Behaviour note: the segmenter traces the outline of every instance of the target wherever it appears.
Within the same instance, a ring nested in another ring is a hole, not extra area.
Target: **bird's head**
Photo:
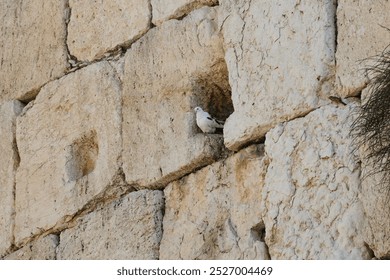
[[[198,107],[195,107],[194,110],[195,112],[199,112],[203,111],[202,108]]]

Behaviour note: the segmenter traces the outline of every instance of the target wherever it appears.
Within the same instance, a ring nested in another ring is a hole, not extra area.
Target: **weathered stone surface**
[[[44,237],[42,237],[26,245],[20,249],[6,256],[4,259],[9,260],[56,260],[56,250],[59,240],[58,236],[50,234]]]
[[[106,61],[89,66],[50,83],[43,87],[35,102],[18,118],[17,127],[17,140],[20,156],[20,165],[17,172],[16,185],[16,242],[20,243],[26,238],[39,232],[57,226],[70,219],[77,211],[103,197],[108,198],[121,184],[120,168],[121,164],[121,85],[112,66]]]
[[[79,60],[88,61],[101,57],[104,53],[111,50],[120,45],[128,45],[140,37],[150,28],[151,14],[150,0],[121,0],[101,1],[97,2],[91,0],[87,1],[69,0],[69,5],[71,9],[71,14],[68,26],[68,44],[70,52],[73,55]]]
[[[67,54],[65,41],[66,35],[66,27],[65,23],[66,13],[65,0],[53,1],[40,0],[34,1],[22,1],[6,0],[0,2],[0,71],[0,100],[23,99],[28,99],[35,95],[38,89],[47,82],[64,74],[68,65],[67,62]]]
[[[205,5],[212,6],[210,5],[215,5],[219,2],[216,0],[151,0],[152,9],[153,15],[153,23],[158,25],[167,20],[175,18],[179,18],[190,13],[191,11],[201,7]]]
[[[203,135],[196,125],[194,107],[201,106],[219,117],[226,117],[226,109],[231,110],[230,94],[227,77],[226,66],[223,59],[223,52],[221,40],[215,20],[216,14],[215,9],[206,7],[194,12],[181,21],[171,20],[151,30],[131,47],[126,54],[125,58],[123,126],[123,151],[124,171],[128,182],[137,184],[141,187],[162,187],[171,181],[197,168],[211,163],[219,156],[222,143],[222,135]]]
[[[166,198],[166,205],[163,226],[164,232],[160,247],[160,259],[268,259],[267,247],[263,241],[264,226],[261,219],[262,213],[260,212],[261,192],[264,183],[265,167],[263,146],[258,146],[251,146],[243,150],[221,162],[215,163],[170,184],[164,191]]]
[[[227,0],[220,0],[222,6],[220,18],[224,37],[226,53],[226,60],[229,71],[229,79],[232,89],[232,99],[235,111],[227,120],[225,125],[224,138],[225,144],[228,148],[236,150],[243,145],[264,136],[267,131],[278,123],[304,114],[316,108],[320,103],[320,98],[325,96],[330,92],[334,73],[335,31],[334,21],[335,11],[334,1],[330,0],[324,1],[283,1],[277,4],[273,1]]]
[[[162,220],[163,216],[164,200],[162,191],[141,190],[129,194],[117,201],[113,202],[104,208],[93,212],[80,219],[79,225],[75,227],[62,232],[60,238],[60,243],[58,249],[58,259],[158,259],[158,254],[162,231]]]
[[[389,202],[390,196],[389,185],[382,185],[382,173],[378,173],[372,169],[375,165],[365,159],[364,155],[365,151],[361,150],[362,166],[362,189],[361,198],[365,212],[366,218],[364,226],[364,239],[377,258],[390,258],[390,209]]]
[[[15,142],[15,129],[16,118],[21,112],[23,108],[22,103],[15,101],[12,101],[0,104],[0,154],[2,158],[0,161],[0,206],[1,204],[0,213],[0,257],[11,247],[13,240],[14,212],[14,198],[15,176],[16,168],[19,163],[19,159]]]
[[[360,178],[360,166],[353,151],[352,140],[349,136],[352,118],[351,113],[355,105],[352,103],[346,106],[338,107],[334,105],[329,105],[316,110],[303,118],[298,119],[285,124],[281,124],[269,132],[266,137],[265,150],[270,162],[268,167],[262,196],[264,201],[262,212],[266,230],[266,241],[272,259],[371,259],[372,253],[365,245],[362,234],[363,230],[364,212],[359,196],[361,191]]]
[[[336,54],[337,66],[336,74],[337,80],[337,84],[340,89],[340,95],[344,96],[355,95],[366,85],[368,79],[363,70],[367,65],[373,64],[372,61],[361,61],[378,54],[382,52],[387,45],[388,47],[390,40],[390,33],[388,29],[390,25],[390,14],[387,12],[390,8],[390,2],[383,0],[374,1],[364,0],[339,0],[337,10],[337,29],[338,33],[337,40],[337,50]]]

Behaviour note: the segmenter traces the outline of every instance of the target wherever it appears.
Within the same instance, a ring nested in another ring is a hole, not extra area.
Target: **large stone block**
[[[220,162],[215,163],[172,183],[165,188],[166,205],[163,226],[163,236],[160,247],[160,259],[268,259],[267,247],[264,242],[264,226],[261,219],[262,215],[260,211],[261,193],[264,181],[266,163],[264,159],[264,150],[262,145],[257,146],[251,146]]]
[[[162,222],[163,216],[164,200],[162,191],[157,191],[143,190],[130,193],[117,201],[113,202],[104,208],[93,212],[80,219],[79,223],[76,227],[63,231],[60,236],[60,243],[58,247],[58,259],[158,259],[159,246],[162,234]]]
[[[368,80],[364,68],[373,64],[374,61],[364,60],[380,53],[389,45],[390,39],[390,33],[388,29],[390,26],[390,14],[387,12],[390,8],[390,2],[383,0],[374,1],[366,0],[339,0],[337,10],[337,29],[338,33],[337,40],[337,49],[336,56],[337,66],[336,70],[337,86],[339,87],[341,96],[356,95],[367,84]]]
[[[266,134],[265,151],[270,161],[268,167],[262,196],[264,201],[262,210],[266,231],[266,241],[272,259],[372,259],[372,252],[366,247],[363,237],[363,225],[365,217],[362,204],[358,197],[361,193],[360,174],[360,165],[350,138],[351,114],[355,105],[351,104],[339,107],[332,105],[321,107],[303,118],[279,125]]]
[[[70,74],[43,87],[36,99],[18,119],[17,126],[17,143],[20,155],[20,165],[17,172],[16,185],[16,242],[20,243],[30,236],[54,227],[60,227],[62,223],[68,221],[77,212],[86,207],[91,207],[97,200],[112,196],[122,185],[122,177],[120,172],[121,160],[121,109],[121,84],[115,73],[114,68],[107,62],[100,62]]]
[[[259,139],[264,136],[266,132],[280,122],[303,115],[317,107],[320,103],[321,97],[326,97],[330,91],[333,83],[334,73],[335,29],[334,19],[335,15],[335,5],[333,0],[319,1],[280,1],[220,0],[222,6],[220,18],[224,39],[230,84],[232,88],[232,99],[235,111],[227,120],[224,131],[224,140],[227,147],[236,150],[247,143]]]
[[[59,243],[59,239],[57,235],[50,234],[46,236],[38,238],[38,239],[28,244],[16,251],[4,257],[5,260],[56,260],[56,249]]]
[[[19,160],[16,144],[15,134],[16,132],[15,124],[17,115],[21,113],[23,106],[19,101],[10,101],[0,105],[0,154],[2,158],[0,161],[0,206],[1,204],[0,213],[0,256],[4,255],[12,245],[13,239],[14,215],[15,175]]]
[[[129,45],[144,34],[150,28],[151,14],[150,0],[129,0],[94,1],[90,0],[86,1],[73,0],[69,0],[69,4],[71,11],[70,20],[68,26],[68,44],[70,53],[82,61],[90,61],[102,57],[102,55],[118,46]]]
[[[10,0],[0,1],[0,59],[1,63],[0,72],[1,89],[0,100],[23,99],[29,99],[36,95],[39,88],[47,82],[63,75],[68,65],[67,61],[66,38],[66,0],[53,1],[39,0],[18,1]]]
[[[141,187],[163,187],[171,181],[200,167],[211,163],[219,156],[222,143],[222,135],[207,135],[201,134],[195,123],[194,107],[201,106],[222,117],[231,107],[229,87],[227,77],[226,64],[224,63],[222,43],[215,20],[216,14],[215,9],[206,7],[194,12],[181,21],[171,20],[151,30],[133,45],[127,52],[125,58],[123,126],[123,166],[127,181],[132,184],[137,184]]]
[[[193,10],[205,5],[210,6],[215,5],[219,2],[216,0],[151,0],[152,9],[153,13],[153,23],[158,25],[167,20],[174,18],[180,18],[188,14]]]

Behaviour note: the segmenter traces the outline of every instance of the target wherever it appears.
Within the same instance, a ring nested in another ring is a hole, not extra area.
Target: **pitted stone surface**
[[[166,204],[163,227],[164,232],[160,248],[160,259],[268,259],[267,247],[264,242],[264,226],[261,219],[260,205],[261,201],[261,191],[263,187],[266,165],[263,146],[251,146],[224,160],[208,166],[178,181],[171,183],[164,191],[166,199]]]
[[[58,259],[158,259],[159,246],[162,234],[162,225],[164,202],[163,192],[159,191],[142,190],[133,192],[101,209],[93,212],[80,219],[79,223],[76,227],[63,231],[60,236],[60,243],[58,247]]]
[[[15,234],[16,242],[20,243],[29,237],[54,227],[60,227],[76,213],[88,204],[93,204],[96,199],[109,198],[121,184],[120,168],[121,144],[121,84],[115,73],[114,69],[108,62],[100,62],[70,74],[63,78],[52,82],[43,87],[36,100],[27,106],[17,122],[17,140],[20,157],[20,165],[17,172],[16,181],[16,223]]]
[[[127,182],[131,184],[136,184],[142,188],[160,188],[165,186],[170,182],[198,168],[211,163],[221,155],[222,135],[202,134],[196,125],[194,108],[198,106],[218,110],[218,106],[231,105],[226,68],[223,58],[222,42],[216,21],[216,9],[206,7],[195,11],[181,21],[171,20],[151,30],[131,47],[125,57],[123,127],[123,166]]]
[[[68,66],[66,44],[66,17],[67,15],[66,0],[50,1],[42,0],[30,1],[0,0],[0,91],[0,100],[25,99],[31,99],[36,95],[39,88],[49,81],[59,77],[65,73]]]
[[[337,84],[341,96],[359,95],[360,90],[365,87],[369,80],[365,73],[364,68],[375,63],[375,61],[370,60],[373,56],[378,55],[389,45],[390,39],[390,33],[388,29],[390,25],[390,14],[387,12],[390,8],[390,2],[385,0],[379,0],[374,2],[367,0],[339,0],[337,10],[337,29],[338,33],[337,40],[337,50],[336,54],[337,66],[336,68]]]
[[[13,242],[13,237],[14,217],[15,211],[14,207],[15,203],[14,199],[15,193],[15,175],[17,167],[19,163],[19,159],[17,151],[15,135],[16,133],[16,118],[21,112],[23,108],[23,104],[18,101],[11,101],[0,104],[0,153],[1,157],[0,164],[0,242],[0,256],[4,255],[11,247]]]
[[[266,137],[265,150],[269,158],[269,165],[267,170],[263,192],[262,212],[266,230],[266,241],[272,259],[369,259],[373,257],[371,252],[366,246],[363,235],[365,216],[362,203],[359,198],[361,192],[360,175],[360,166],[349,136],[349,128],[353,119],[351,113],[356,106],[352,103],[347,106],[327,105],[302,118],[278,126],[270,131]]]
[[[124,45],[128,46],[133,42],[144,34],[150,28],[151,12],[149,0],[120,0],[100,1],[86,0],[82,1],[74,0],[69,0],[69,4],[71,12],[68,28],[68,35],[67,40],[70,53],[75,56],[78,60],[85,61],[91,61],[103,57],[104,53],[114,50],[118,46]]]
[[[304,115],[322,104],[321,100],[326,98],[330,93],[334,78],[335,26],[334,22],[335,12],[335,5],[333,0],[320,1],[283,1],[277,3],[273,1],[229,0],[220,0],[221,9],[219,16],[220,23],[224,37],[225,56],[229,72],[229,79],[232,89],[232,99],[234,107],[234,113],[227,119],[224,131],[224,138],[225,144],[229,149],[236,150],[248,143],[261,139],[270,128],[283,121]]]

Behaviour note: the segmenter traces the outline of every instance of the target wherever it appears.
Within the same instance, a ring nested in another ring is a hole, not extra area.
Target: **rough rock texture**
[[[216,14],[215,9],[206,7],[194,12],[181,21],[173,20],[166,22],[160,26],[151,30],[131,47],[125,57],[123,128],[123,156],[126,179],[131,184],[135,183],[142,187],[162,187],[171,181],[202,166],[209,164],[220,154],[222,143],[222,135],[208,135],[202,134],[196,125],[193,107],[202,106],[220,117],[227,117],[226,109],[231,111],[230,95],[227,77],[226,66],[223,60],[223,52],[221,40],[215,20]]]
[[[338,33],[337,40],[337,50],[336,54],[337,66],[336,77],[337,75],[337,84],[340,89],[340,96],[356,95],[367,83],[368,79],[363,70],[367,65],[372,65],[372,61],[361,61],[366,59],[382,52],[385,47],[389,45],[390,39],[390,33],[388,29],[390,26],[390,16],[387,12],[390,8],[390,2],[386,0],[379,0],[374,2],[367,0],[339,0],[337,10],[337,28]]]
[[[16,225],[15,234],[17,243],[30,236],[52,227],[68,220],[77,212],[93,200],[101,198],[109,198],[115,190],[109,188],[120,188],[122,179],[120,175],[121,157],[121,86],[113,68],[108,62],[100,62],[70,74],[63,78],[52,82],[43,87],[33,105],[29,104],[24,113],[18,118],[17,127],[17,140],[21,161],[17,172],[16,195]]]
[[[23,99],[28,99],[34,96],[39,88],[47,82],[64,74],[68,65],[67,62],[67,54],[65,41],[66,35],[66,27],[65,23],[66,13],[65,0],[53,1],[40,0],[32,1],[23,1],[5,0],[0,2],[0,84],[0,100]]]
[[[152,9],[153,13],[153,22],[156,26],[167,20],[174,18],[179,18],[190,13],[193,10],[205,5],[211,6],[217,4],[218,0],[151,0]]]
[[[272,1],[230,0],[220,0],[222,8],[220,19],[225,40],[226,57],[229,73],[229,79],[232,89],[232,99],[234,107],[234,113],[227,119],[224,136],[225,143],[228,148],[235,150],[247,143],[260,138],[272,127],[278,123],[304,114],[319,106],[319,99],[330,92],[334,70],[335,28],[334,24],[335,6],[332,0],[322,1],[312,1],[308,0],[276,2]]]
[[[351,113],[355,105],[351,105],[338,107],[333,105],[323,107],[302,118],[280,125],[268,133],[266,137],[265,149],[270,161],[265,179],[265,186],[263,190],[263,213],[266,230],[266,241],[272,259],[370,259],[372,255],[370,250],[366,247],[362,236],[364,216],[362,204],[358,197],[361,190],[360,181],[360,166],[357,161],[349,135],[349,128],[352,120]]]
[[[73,0],[69,0],[69,4],[71,11],[70,20],[68,26],[68,36],[67,40],[70,52],[73,55],[79,60],[85,61],[86,60],[90,61],[96,58],[100,58],[106,52],[120,45],[128,45],[137,39],[149,29],[150,25],[151,15],[150,0],[126,0],[97,1],[89,0],[85,1]]]
[[[390,205],[389,207],[390,195],[389,186],[381,184],[382,173],[378,173],[373,175],[372,164],[366,161],[364,155],[365,151],[361,151],[362,157],[362,185],[361,198],[367,218],[365,219],[364,230],[364,239],[377,258],[390,258]]]
[[[268,259],[267,247],[263,241],[264,227],[261,219],[262,213],[260,212],[261,192],[264,183],[265,167],[263,145],[249,147],[223,161],[212,164],[178,181],[171,183],[164,191],[166,198],[166,205],[163,225],[164,232],[160,248],[160,259]]]
[[[58,259],[158,259],[159,244],[162,236],[162,223],[164,200],[162,191],[158,191],[142,190],[131,193],[102,209],[92,212],[81,219],[76,227],[63,231],[60,236],[60,243],[58,247]]]
[[[59,239],[57,235],[51,234],[40,238],[26,245],[20,249],[6,256],[4,259],[9,260],[56,260],[56,249],[59,243]]]
[[[0,239],[0,257],[11,247],[13,241],[14,211],[15,174],[19,161],[15,140],[15,126],[16,118],[21,112],[23,108],[23,104],[17,101],[12,101],[0,104],[0,153],[1,157],[0,164]]]

